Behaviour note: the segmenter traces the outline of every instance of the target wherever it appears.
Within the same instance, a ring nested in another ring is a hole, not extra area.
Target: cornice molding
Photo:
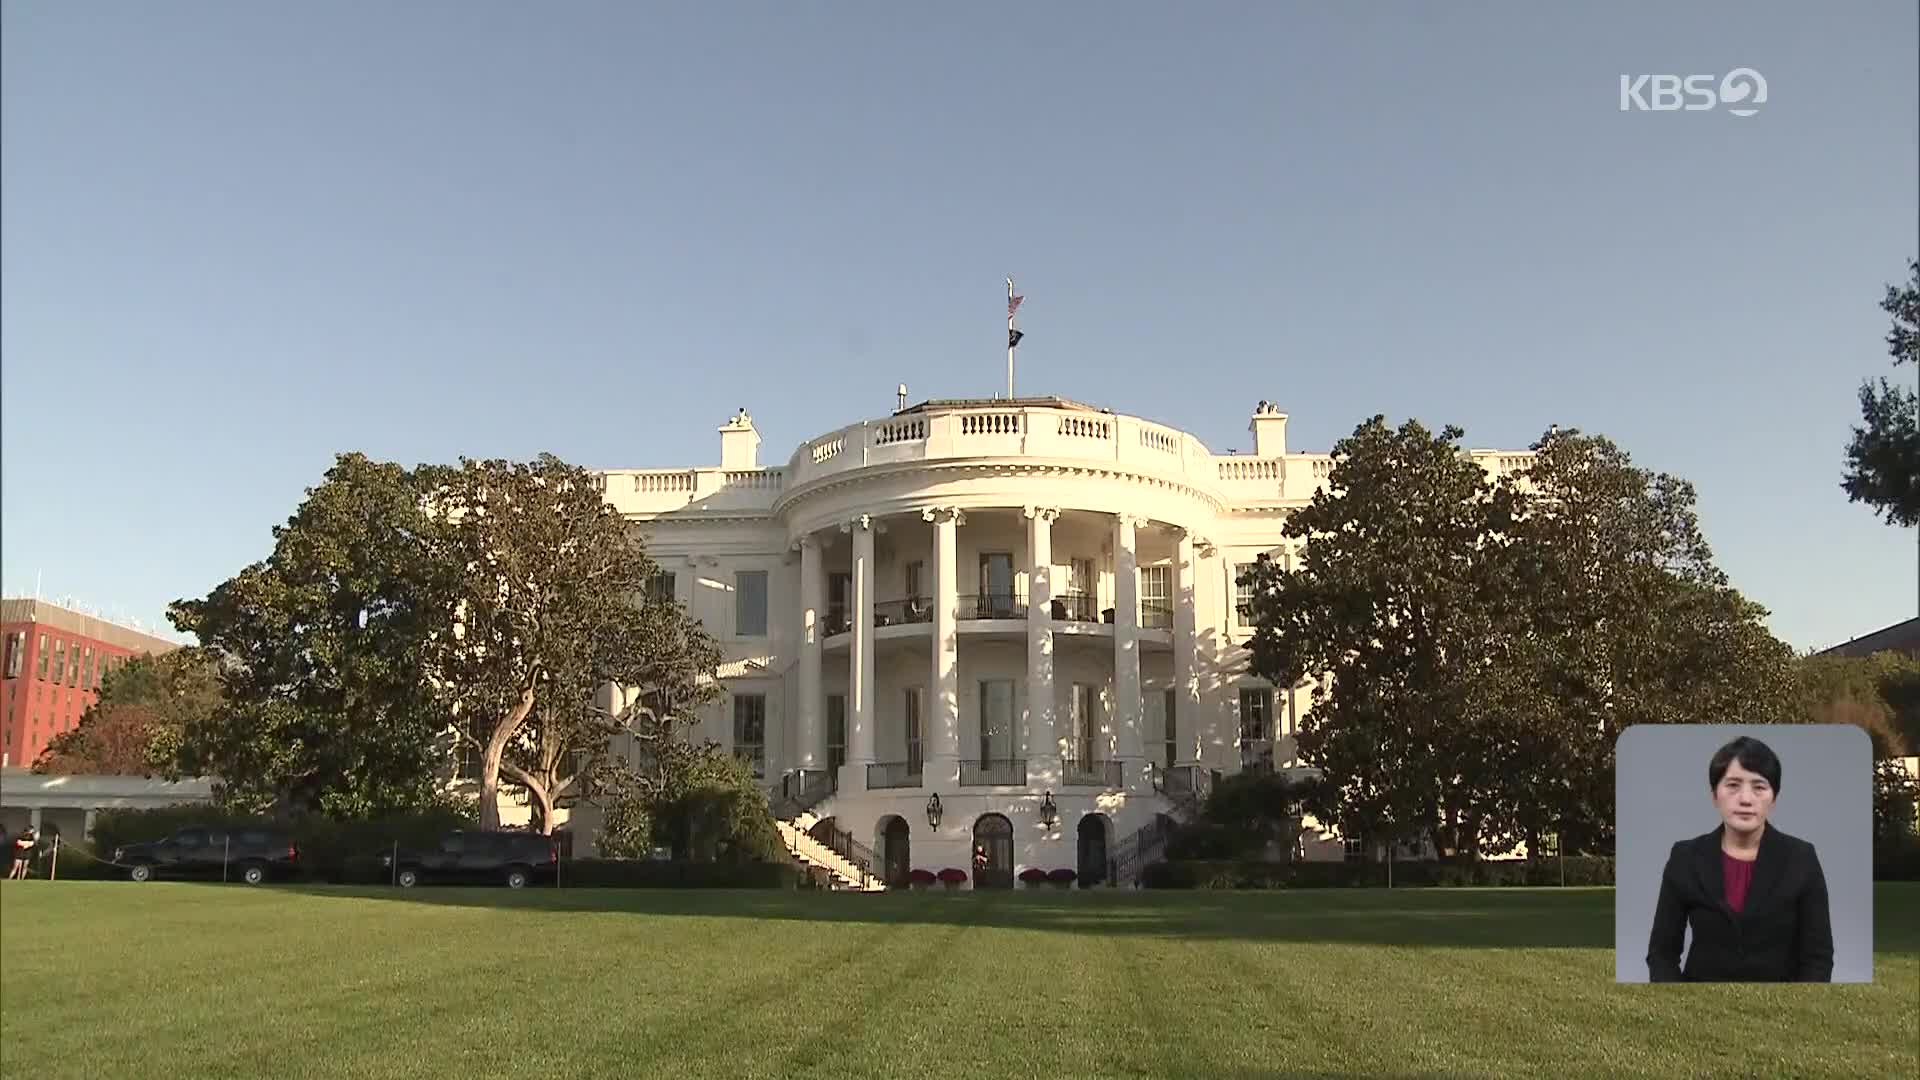
[[[1180,479],[1089,462],[1057,459],[1031,461],[957,458],[871,466],[828,477],[783,492],[772,507],[775,515],[790,515],[796,506],[843,489],[918,474],[970,474],[976,476],[1020,476],[1038,478],[1115,480],[1199,500],[1219,513],[1232,507],[1219,492]]]

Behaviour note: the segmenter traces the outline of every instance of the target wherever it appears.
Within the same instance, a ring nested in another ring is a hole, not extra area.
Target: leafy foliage
[[[197,600],[177,601],[169,615],[180,630],[195,634],[217,661],[227,701],[211,716],[188,723],[181,755],[182,769],[222,778],[222,800],[236,810],[316,810],[338,817],[362,817],[425,805],[434,799],[445,715],[425,672],[429,633],[446,622],[430,519],[414,474],[397,465],[344,453],[286,524],[274,529],[274,552]]]
[[[106,674],[96,699],[75,727],[52,740],[32,767],[38,773],[71,775],[162,775],[177,779],[180,745],[189,724],[212,716],[223,703],[222,689],[209,653],[197,648],[180,648],[164,654],[138,656]]]
[[[1284,687],[1313,681],[1314,705],[1300,726],[1299,756],[1324,774],[1304,800],[1315,817],[1381,842],[1426,835],[1444,856],[1497,855],[1556,831],[1571,851],[1610,849],[1614,739],[1634,723],[1783,720],[1779,703],[1792,700],[1792,652],[1763,626],[1764,612],[1727,585],[1698,526],[1690,484],[1633,466],[1625,452],[1604,438],[1554,430],[1537,443],[1532,467],[1496,481],[1461,449],[1458,427],[1434,433],[1412,421],[1393,430],[1377,415],[1336,446],[1329,484],[1287,522],[1284,535],[1300,544],[1292,569],[1263,557],[1252,569],[1255,672]]]
[[[1865,502],[1890,523],[1910,528],[1920,523],[1920,398],[1911,386],[1894,384],[1884,377],[1861,384],[1859,395],[1863,424],[1853,429],[1846,453],[1842,485],[1851,502]],[[1881,306],[1893,320],[1885,342],[1896,367],[1909,363],[1920,369],[1920,260],[1909,260],[1910,280],[1899,289],[1888,285]]]
[[[674,858],[701,861],[784,861],[789,857],[777,833],[765,796],[748,765],[712,742],[695,747],[677,741],[661,747],[654,783],[637,795],[651,824],[652,843],[672,850]]]
[[[484,824],[497,821],[496,792],[502,774],[529,790],[542,829],[550,828],[557,798],[596,778],[604,785],[623,783],[621,764],[608,749],[617,734],[656,743],[692,721],[695,708],[719,689],[712,679],[720,651],[699,625],[670,601],[650,599],[647,586],[656,571],[637,532],[606,502],[593,475],[545,454],[532,464],[464,460],[458,469],[431,470],[427,485],[439,529],[433,553],[454,627],[432,640],[432,663],[465,739],[481,751],[480,802]],[[602,700],[601,687],[622,687],[614,703]]]
[[[1815,723],[1849,723],[1863,728],[1873,740],[1876,758],[1920,754],[1920,693],[1920,660],[1889,651],[1866,657],[1815,655],[1801,658],[1797,664],[1801,721]]]

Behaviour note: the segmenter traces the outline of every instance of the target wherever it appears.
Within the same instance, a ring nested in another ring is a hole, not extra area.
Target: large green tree
[[[73,729],[54,738],[33,766],[35,772],[59,774],[156,775],[178,778],[180,746],[189,725],[210,717],[225,701],[216,670],[207,651],[191,647],[135,657],[105,675],[96,698]]]
[[[649,584],[657,571],[637,530],[606,502],[595,476],[546,454],[532,463],[463,460],[459,468],[433,470],[429,483],[438,530],[434,556],[453,618],[448,632],[433,638],[431,664],[463,735],[480,753],[480,804],[483,826],[497,823],[497,789],[503,776],[527,789],[544,827],[551,828],[555,799],[576,784],[622,767],[607,751],[614,734],[686,725],[702,700],[713,692],[719,653],[710,636],[675,603],[650,597]],[[601,696],[606,686],[621,688],[614,702]]]
[[[1920,397],[1911,386],[1882,377],[1862,383],[1859,391],[1862,425],[1854,428],[1846,452],[1842,486],[1851,501],[1864,502],[1892,524],[1909,527],[1920,525]],[[1896,368],[1909,364],[1920,371],[1920,260],[1909,261],[1910,278],[1902,287],[1887,286],[1881,306],[1893,320],[1885,341]]]
[[[1789,719],[1778,706],[1792,697],[1791,651],[1765,630],[1763,611],[1726,584],[1698,527],[1691,486],[1637,467],[1606,439],[1555,430],[1536,443],[1532,467],[1494,482],[1460,447],[1457,427],[1435,434],[1413,422],[1392,430],[1377,416],[1336,445],[1329,484],[1285,526],[1286,536],[1303,542],[1293,569],[1263,559],[1255,566],[1253,669],[1282,687],[1313,680],[1314,706],[1301,725],[1300,754],[1325,774],[1313,813],[1384,840],[1426,833],[1443,854],[1474,858],[1557,832],[1569,849],[1606,849],[1611,843],[1614,738],[1631,723]]]
[[[414,471],[354,453],[342,455],[286,523],[274,529],[274,551],[199,599],[176,602],[170,616],[180,630],[194,634],[217,662],[226,701],[210,716],[189,721],[181,750],[182,768],[221,779],[222,798],[238,808],[316,811],[344,818],[429,805],[436,801],[447,714],[426,674],[432,633],[448,625],[444,567],[437,563],[436,528]]]
[[[1256,629],[1251,645],[1253,670],[1284,688],[1313,679],[1315,701],[1298,734],[1301,758],[1326,774],[1307,807],[1317,816],[1382,841],[1430,831],[1443,849],[1470,850],[1477,845],[1478,823],[1499,788],[1501,717],[1482,706],[1478,677],[1493,665],[1503,585],[1493,567],[1511,511],[1482,468],[1460,452],[1458,427],[1434,433],[1414,421],[1392,429],[1377,415],[1335,446],[1329,484],[1285,523],[1284,535],[1301,543],[1296,568],[1263,557],[1251,571]]]

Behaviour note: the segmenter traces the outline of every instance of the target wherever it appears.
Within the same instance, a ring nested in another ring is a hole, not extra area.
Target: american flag
[[[1024,299],[1024,296],[1013,295],[1010,291],[1008,301],[1007,312],[1009,319],[1013,318],[1018,308]]]

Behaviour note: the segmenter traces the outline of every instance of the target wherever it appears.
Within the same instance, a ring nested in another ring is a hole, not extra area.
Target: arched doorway
[[[878,837],[883,879],[890,887],[904,887],[909,884],[911,867],[910,827],[904,818],[897,815],[889,815],[881,820]]]
[[[1109,834],[1111,827],[1110,819],[1102,813],[1092,813],[1082,816],[1077,829],[1077,881],[1082,888],[1089,888],[1107,881],[1109,869]]]
[[[837,825],[835,818],[830,816],[818,820],[808,831],[808,835],[825,846],[833,849]]]
[[[973,831],[975,853],[973,857],[973,882],[975,888],[1012,888],[1014,883],[1013,868],[1013,829],[1008,819],[1001,815],[990,813],[977,818]],[[980,857],[984,851],[984,862]]]

